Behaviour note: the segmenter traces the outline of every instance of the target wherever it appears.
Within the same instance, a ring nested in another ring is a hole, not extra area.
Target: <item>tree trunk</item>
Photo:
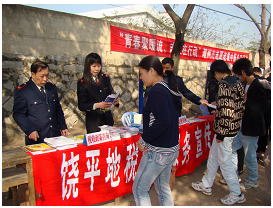
[[[174,74],[177,74],[180,60],[180,54],[183,46],[185,42],[184,40],[184,36],[189,19],[195,6],[195,4],[188,4],[186,8],[182,18],[181,18],[173,11],[169,5],[170,4],[163,4],[164,7],[166,11],[172,19],[175,25],[176,30],[175,41],[173,47],[173,49],[171,55],[172,60],[173,58],[174,64]]]
[[[266,42],[266,38],[264,38],[264,35],[261,35],[261,41],[260,46],[258,52],[259,50],[259,68],[261,68],[265,69],[265,54]]]
[[[174,61],[174,74],[177,74],[178,73],[178,69],[180,60],[180,54],[183,46],[185,42],[184,39],[184,33],[178,33],[180,34],[176,34],[175,43],[174,41],[173,49],[171,55],[171,57]]]
[[[266,34],[265,17],[266,19],[266,5],[264,4],[262,4],[261,22],[261,41],[259,49],[259,67],[265,69],[265,55],[266,41],[267,37],[265,36]]]

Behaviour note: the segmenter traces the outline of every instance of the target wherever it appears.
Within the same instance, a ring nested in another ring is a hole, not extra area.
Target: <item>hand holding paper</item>
[[[111,110],[111,109],[113,106],[114,105],[118,104],[119,100],[118,97],[121,91],[119,87],[118,93],[116,94],[111,94],[107,96],[104,102],[107,103],[112,103],[112,105],[108,108],[104,110]]]
[[[206,105],[209,107],[215,109],[217,109],[217,106],[216,105],[208,104]]]

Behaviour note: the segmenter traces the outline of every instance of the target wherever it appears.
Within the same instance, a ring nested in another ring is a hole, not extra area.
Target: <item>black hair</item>
[[[235,74],[242,75],[242,70],[244,70],[247,76],[249,76],[253,75],[253,68],[251,63],[249,59],[245,58],[241,58],[237,60],[236,60],[234,64],[233,65],[233,71]]]
[[[225,61],[221,60],[216,60],[211,64],[210,68],[210,72],[212,76],[215,76],[215,72],[218,72],[223,74],[228,73],[226,74],[231,74],[231,71]]]
[[[261,69],[258,67],[254,67],[253,69],[253,73],[254,72],[262,73]]]
[[[162,64],[164,65],[168,63],[173,67],[174,66],[174,62],[172,58],[167,57],[162,60]]]
[[[93,63],[97,63],[101,65],[102,65],[102,61],[100,56],[96,53],[91,53],[86,56],[84,66],[83,78],[82,78],[84,81],[85,88],[90,88],[93,81],[91,72],[90,67]],[[99,83],[101,83],[102,79],[101,72],[102,74],[102,70],[98,73]]]
[[[49,67],[47,63],[40,61],[35,61],[31,66],[31,73],[32,71],[35,75],[36,74],[38,70],[39,72],[40,70],[48,68],[49,70]]]
[[[157,57],[150,55],[151,56],[147,56],[141,60],[138,66],[148,71],[152,68],[156,71],[158,75],[163,77],[163,69],[162,65],[160,61]],[[166,70],[166,72],[168,79],[168,83],[170,87],[173,91],[178,92],[176,80],[175,76],[173,72],[169,70]]]

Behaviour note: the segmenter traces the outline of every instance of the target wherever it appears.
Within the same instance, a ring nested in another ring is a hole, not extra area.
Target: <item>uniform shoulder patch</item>
[[[102,77],[109,77],[109,75],[107,74],[102,74]]]
[[[81,83],[84,83],[84,80],[82,79],[77,80]]]
[[[47,82],[47,83],[56,87],[56,85],[50,82]]]
[[[16,90],[20,90],[26,86],[27,86],[27,83],[24,83],[20,85],[15,88]]]

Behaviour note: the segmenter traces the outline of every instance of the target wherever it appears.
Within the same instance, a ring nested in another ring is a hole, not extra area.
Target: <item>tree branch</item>
[[[256,26],[262,35],[262,30],[255,18],[248,12],[250,11],[247,11],[245,7],[242,5],[238,4],[234,4],[234,5],[242,10],[249,16]]]
[[[266,32],[266,34],[268,34],[271,26],[271,14],[270,16],[267,29]]]
[[[183,14],[183,16],[181,20],[182,28],[183,32],[185,32],[186,28],[187,25],[193,10],[195,6],[195,4],[188,4]]]
[[[166,11],[169,15],[173,21],[174,23],[176,28],[180,27],[179,26],[180,18],[172,9],[169,4],[163,4],[163,8],[164,7]]]

